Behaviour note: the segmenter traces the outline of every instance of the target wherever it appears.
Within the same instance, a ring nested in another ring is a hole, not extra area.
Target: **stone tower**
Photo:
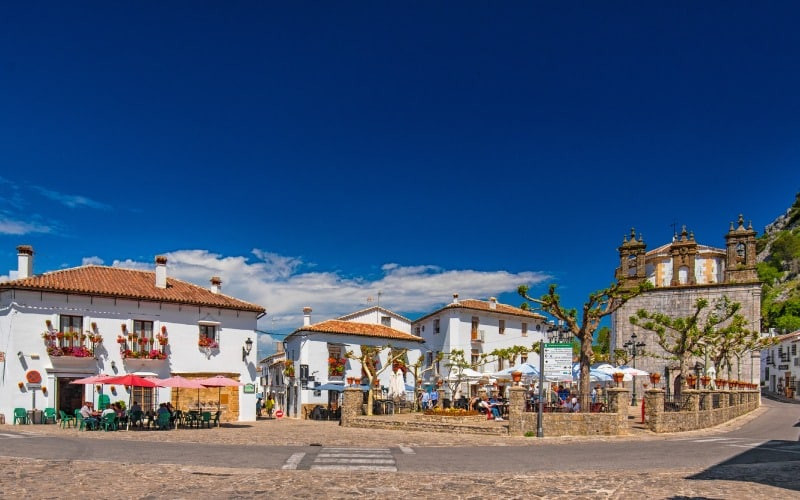
[[[726,242],[726,258],[725,281],[729,283],[738,283],[758,281],[756,266],[756,232],[752,227],[751,221],[745,229],[743,216],[740,214],[738,218],[738,227],[734,228],[734,223],[730,222],[730,227],[728,232],[725,236]]]
[[[616,276],[617,280],[623,282],[625,287],[633,287],[646,280],[646,261],[645,263],[646,245],[640,232],[638,239],[636,237],[635,228],[631,228],[630,237],[624,236],[622,245],[618,248],[620,259],[620,266],[616,272]]]
[[[687,232],[686,226],[683,226],[680,236],[674,240],[671,246],[670,251],[672,259],[672,275],[671,286],[686,285],[696,285],[695,267],[697,252],[697,242],[695,241],[694,234]]]

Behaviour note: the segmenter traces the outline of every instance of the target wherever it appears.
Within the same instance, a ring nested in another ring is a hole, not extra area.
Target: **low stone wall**
[[[706,390],[701,391],[693,390],[685,390],[686,402],[682,411],[676,412],[664,412],[664,391],[660,389],[651,389],[646,391],[645,402],[646,419],[649,430],[657,433],[686,431],[712,427],[733,419],[757,409],[760,405],[760,393],[756,391],[716,391],[719,396],[719,407],[714,409],[712,403],[715,392]]]
[[[438,417],[439,421],[420,418],[421,414],[404,419],[395,419],[390,416],[374,416],[370,417],[364,416],[350,418],[345,425],[349,427],[411,431],[444,432],[452,433],[455,435],[464,433],[473,434],[505,436],[509,435],[508,426],[500,422],[486,421],[486,417],[480,417],[471,424],[466,422],[456,422],[447,417]]]
[[[431,415],[419,414],[415,416],[417,421],[424,422],[442,424],[464,423],[477,424],[487,420],[487,417],[483,415],[461,416],[447,416]]]

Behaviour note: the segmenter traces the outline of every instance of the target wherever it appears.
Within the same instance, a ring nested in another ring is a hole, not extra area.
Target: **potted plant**
[[[701,384],[703,385],[703,388],[707,388],[709,384],[711,379],[709,376],[705,375],[704,375],[700,377]]]
[[[661,378],[661,374],[657,372],[654,372],[650,374],[650,380],[654,387],[655,387],[655,385],[659,383]]]
[[[611,375],[615,383],[619,386],[622,382],[624,378],[624,373],[622,372],[615,372]]]
[[[511,373],[511,375],[512,379],[515,384],[519,385],[521,381],[522,373],[521,371],[516,370]]]
[[[694,388],[697,378],[694,374],[690,373],[686,376],[686,380],[687,384],[690,388]]]

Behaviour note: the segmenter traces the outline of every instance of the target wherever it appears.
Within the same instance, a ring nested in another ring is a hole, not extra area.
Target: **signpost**
[[[544,361],[544,374],[545,378],[559,380],[572,380],[572,345],[569,343],[548,343],[544,345],[543,355]]]

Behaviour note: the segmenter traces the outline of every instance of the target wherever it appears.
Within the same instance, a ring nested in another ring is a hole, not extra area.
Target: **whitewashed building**
[[[426,354],[425,367],[429,367],[435,362],[438,353],[448,354],[455,349],[463,350],[467,361],[472,363],[478,371],[489,374],[508,368],[506,361],[494,359],[485,364],[480,365],[481,356],[495,350],[519,346],[529,348],[545,338],[547,326],[546,317],[517,307],[499,303],[492,297],[487,301],[472,299],[459,299],[458,294],[454,294],[452,302],[414,321],[412,325],[414,334],[420,336],[425,340]],[[430,383],[436,371],[443,377],[448,377],[446,362],[440,362],[439,370],[431,370],[425,373],[425,380]],[[470,393],[477,387],[472,385]],[[465,387],[461,391],[466,395]]]
[[[18,249],[18,268],[16,280],[0,283],[0,347],[3,375],[0,379],[0,410],[10,421],[14,408],[41,410],[48,407],[69,412],[80,407],[82,400],[94,401],[102,394],[112,401],[134,399],[146,407],[170,400],[176,408],[185,408],[197,402],[222,404],[222,420],[255,421],[256,353],[248,353],[256,336],[256,320],[265,314],[265,308],[222,294],[220,278],[214,277],[208,289],[167,276],[167,257],[158,256],[154,271],[146,271],[91,265],[37,274],[33,273],[33,248],[21,245]],[[220,374],[240,381],[245,386],[195,390],[70,384],[74,379],[100,374],[119,375],[145,371],[162,379],[176,374],[188,378],[203,378]]]
[[[285,342],[286,365],[288,372],[285,378],[287,385],[287,411],[290,416],[304,416],[305,411],[316,405],[332,406],[337,403],[340,392],[325,390],[315,390],[314,386],[345,382],[348,377],[362,378],[362,366],[357,360],[345,359],[345,355],[349,350],[358,354],[360,345],[389,346],[396,349],[408,349],[405,362],[413,365],[422,354],[423,339],[410,333],[411,321],[400,315],[379,306],[374,306],[348,315],[318,323],[311,323],[311,307],[304,308],[304,325],[288,335]],[[390,368],[383,371],[379,376],[380,386],[389,386]],[[385,366],[390,353],[388,347],[380,353],[379,368]],[[406,383],[414,383],[409,377]]]
[[[777,344],[761,351],[761,380],[766,390],[783,394],[789,397],[797,397],[799,388],[798,381],[800,377],[800,330],[791,333],[775,336]],[[774,336],[771,331],[770,335]]]

